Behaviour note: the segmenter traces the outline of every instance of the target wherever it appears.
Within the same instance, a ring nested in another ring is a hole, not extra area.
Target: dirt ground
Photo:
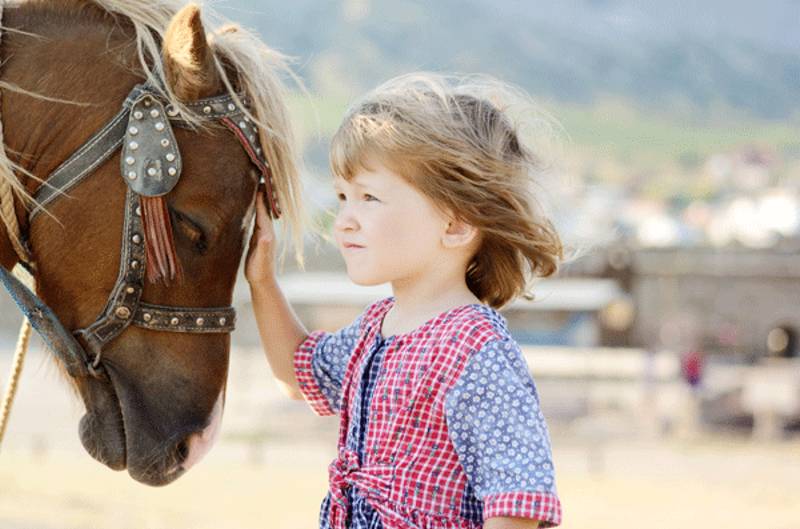
[[[334,453],[335,419],[317,419],[300,403],[286,401],[278,393],[261,358],[255,352],[237,351],[233,356],[227,407],[221,441],[198,467],[172,485],[157,489],[137,484],[124,473],[114,473],[94,461],[81,449],[76,432],[81,409],[41,352],[34,351],[29,361],[0,458],[0,528],[5,529],[193,529],[316,528],[318,507],[326,487],[326,465]],[[583,438],[570,425],[553,425],[552,436],[558,488],[564,511],[564,528],[577,529],[745,528],[800,529],[800,439],[764,444],[741,438],[703,436],[687,440],[649,438],[645,436],[609,437],[602,441]],[[5,376],[11,356],[0,353],[0,376]]]

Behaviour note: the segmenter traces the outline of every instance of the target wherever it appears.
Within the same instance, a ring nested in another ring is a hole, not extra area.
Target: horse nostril
[[[188,458],[189,454],[189,447],[188,442],[186,440],[179,442],[176,447],[175,452],[176,459],[178,464],[182,463]]]

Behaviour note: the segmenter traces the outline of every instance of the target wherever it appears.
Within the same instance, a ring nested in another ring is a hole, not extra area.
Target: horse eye
[[[204,232],[200,226],[185,215],[176,210],[172,210],[177,226],[182,234],[188,239],[198,253],[203,254],[208,250],[208,244]]]

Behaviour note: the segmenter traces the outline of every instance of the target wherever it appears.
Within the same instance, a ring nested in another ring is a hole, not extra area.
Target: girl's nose
[[[345,204],[340,207],[340,208],[335,218],[334,225],[333,224],[334,230],[342,232],[345,231],[351,231],[357,229],[358,224],[350,208]]]

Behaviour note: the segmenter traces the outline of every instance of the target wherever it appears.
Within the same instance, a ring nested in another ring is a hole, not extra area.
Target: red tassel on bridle
[[[142,218],[145,233],[146,251],[146,276],[151,283],[163,281],[165,285],[169,285],[171,281],[180,281],[182,273],[175,246],[170,216],[164,196],[153,197],[141,196]]]

